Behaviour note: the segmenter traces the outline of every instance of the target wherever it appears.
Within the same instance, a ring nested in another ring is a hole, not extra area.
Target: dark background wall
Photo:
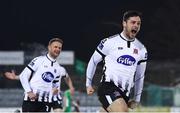
[[[101,39],[106,37],[121,32],[121,22],[122,14],[127,10],[140,10],[143,14],[143,20],[141,32],[139,33],[138,37],[146,46],[149,52],[149,60],[167,60],[176,59],[180,58],[180,52],[178,52],[179,47],[180,13],[180,0],[150,0],[146,1],[142,0],[125,0],[97,1],[85,0],[87,1],[80,0],[76,1],[46,0],[4,0],[0,2],[0,50],[23,50],[25,45],[31,43],[40,43],[46,46],[52,34],[57,34],[61,35],[65,42],[63,50],[74,50],[77,57],[87,62],[95,48]]]

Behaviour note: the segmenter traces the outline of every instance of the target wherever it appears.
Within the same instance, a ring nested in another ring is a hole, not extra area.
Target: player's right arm
[[[88,95],[92,95],[94,92],[94,90],[92,86],[92,80],[95,73],[96,68],[97,64],[102,60],[101,54],[100,56],[99,53],[95,51],[90,60],[87,67],[86,74],[86,85],[87,93]]]
[[[138,106],[140,102],[141,96],[143,89],[144,80],[145,76],[145,72],[147,63],[146,64],[147,60],[147,51],[144,47],[141,51],[142,57],[140,61],[138,63],[136,70],[134,81],[134,95],[133,99],[128,102],[128,104],[129,108],[133,109],[137,107]]]
[[[38,67],[41,63],[41,59],[39,58],[34,58],[28,65],[21,73],[19,76],[20,77],[20,81],[25,91],[28,95],[31,100],[32,100],[36,99],[36,94],[33,93],[33,91],[30,86],[30,81],[29,83],[31,74],[33,77],[33,73],[38,69]]]
[[[31,70],[27,67],[21,72],[20,77],[20,81],[25,91],[25,92],[29,92],[32,91],[29,83],[29,79],[31,74]]]
[[[86,74],[86,87],[87,93],[88,95],[92,95],[94,92],[94,88],[92,86],[92,80],[96,70],[97,64],[102,61],[104,56],[108,53],[108,48],[107,48],[108,46],[107,45],[109,44],[105,43],[107,40],[108,39],[103,39],[105,40],[102,40],[95,51],[91,57],[87,67]]]

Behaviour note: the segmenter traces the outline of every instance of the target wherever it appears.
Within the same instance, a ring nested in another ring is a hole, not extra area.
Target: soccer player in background
[[[58,92],[58,93],[53,95],[52,98],[52,103],[51,101],[50,107],[52,107],[53,111],[59,113],[57,112],[61,112],[65,111],[63,109],[63,99],[61,93],[61,87],[60,89],[54,88],[53,87],[52,92]],[[73,94],[74,94],[74,85],[73,87],[72,81],[70,77],[67,72],[64,73],[66,73],[62,78],[64,78],[65,81],[69,88],[69,92]],[[12,72],[6,72],[4,73],[5,77],[11,80],[20,80],[18,75],[16,75],[14,70],[10,71]],[[61,77],[60,79],[60,85],[61,85]]]
[[[94,88],[92,86],[92,80],[95,73],[96,67],[99,62],[103,61],[104,65],[102,79],[97,91],[98,98],[102,105],[101,112],[128,112],[128,107],[133,109],[139,104],[141,95],[143,88],[144,76],[146,67],[147,55],[147,51],[145,47],[136,37],[136,36],[140,29],[141,25],[141,13],[137,11],[128,11],[124,13],[122,22],[123,30],[120,34],[118,34],[109,37],[102,40],[95,51],[91,57],[87,67],[86,76],[86,84],[87,94],[91,96],[94,92]],[[130,101],[129,97],[130,91],[134,86],[134,96]]]
[[[48,52],[46,55],[37,57],[32,60],[25,69],[21,72],[20,76],[16,76],[14,72],[6,72],[5,74],[6,76],[10,76],[14,79],[20,79],[22,85],[25,91],[24,95],[24,99],[22,107],[22,111],[25,112],[49,112],[51,108],[51,107],[55,107],[54,110],[58,112],[62,111],[62,99],[60,95],[57,93],[59,93],[60,83],[60,79],[64,76],[66,76],[66,81],[70,87],[71,91],[74,91],[74,86],[73,88],[72,82],[66,71],[64,67],[60,66],[56,59],[59,55],[62,49],[63,41],[63,40],[58,37],[55,37],[49,41],[48,48]]]

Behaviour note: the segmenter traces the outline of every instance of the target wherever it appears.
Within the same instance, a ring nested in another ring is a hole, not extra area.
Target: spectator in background
[[[64,112],[80,112],[79,107],[80,103],[79,100],[75,100],[77,101],[73,100],[74,92],[73,92],[69,89],[65,91],[64,94],[63,103],[64,101]],[[74,107],[74,109],[71,108]]]
[[[72,95],[73,95],[75,94],[70,91],[71,90],[66,90],[64,93],[64,99],[63,97],[64,107],[64,112],[73,112],[71,111],[72,101]]]
[[[101,111],[108,112],[126,112],[128,111],[128,107],[133,109],[134,108],[139,104],[142,91],[143,87],[145,68],[146,70],[147,52],[145,47],[136,37],[136,36],[140,29],[141,23],[141,13],[137,11],[128,11],[124,13],[122,25],[123,25],[123,30],[121,33],[102,40],[93,54],[89,62],[87,67],[86,78],[86,82],[87,94],[91,96],[94,92],[94,88],[92,86],[92,80],[98,63],[103,60],[104,64],[103,73],[102,79],[97,92],[100,101],[102,105],[102,107]],[[130,89],[134,86],[135,89],[134,96],[133,100],[129,100]]]

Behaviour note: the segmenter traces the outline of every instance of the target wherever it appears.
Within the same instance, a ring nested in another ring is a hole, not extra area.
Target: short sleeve
[[[36,71],[38,67],[41,63],[42,59],[39,57],[37,57],[33,59],[28,65],[28,67],[34,71]]]
[[[141,53],[142,57],[141,56],[142,60],[147,60],[148,59],[148,55],[147,50],[146,48],[143,48]]]
[[[61,75],[65,77],[69,76],[65,68],[63,66],[61,69]]]

